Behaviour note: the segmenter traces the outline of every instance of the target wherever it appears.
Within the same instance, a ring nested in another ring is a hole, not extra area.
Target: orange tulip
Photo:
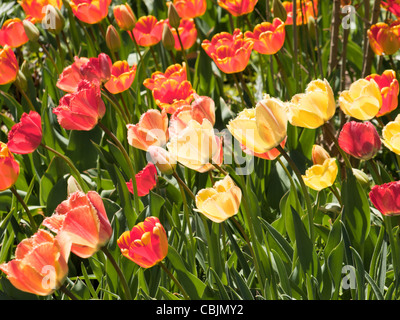
[[[202,42],[202,47],[222,72],[229,74],[230,73],[235,73],[243,71],[246,67],[249,61],[254,44],[252,40],[243,38],[243,34],[239,29],[235,29],[232,35],[226,32],[222,32],[213,36],[211,42],[207,39]]]
[[[316,16],[318,13],[318,0],[311,1],[313,0],[306,0],[302,1],[298,0],[296,2],[296,25],[307,24],[310,17],[316,18]],[[284,1],[282,4],[285,9],[287,14],[287,18],[285,22],[286,25],[293,25],[293,1]],[[314,2],[314,8],[312,7]]]
[[[134,125],[129,123],[127,126],[127,137],[128,143],[134,147],[142,150],[147,151],[149,146],[162,146],[166,144],[168,140],[169,136],[168,129],[168,116],[164,110],[160,111],[154,109],[150,109],[141,116],[138,123]]]
[[[107,16],[109,7],[112,1],[113,0],[70,0],[69,4],[70,4],[72,11],[77,18],[83,22],[90,24],[95,24],[101,21]]]
[[[113,64],[111,72],[111,78],[104,85],[107,90],[112,93],[115,94],[122,92],[128,89],[132,84],[134,80],[136,72],[136,64],[129,68],[128,61],[118,61]]]
[[[168,24],[173,35],[175,40],[175,50],[179,51],[182,50],[182,49],[180,42],[181,39],[182,45],[184,50],[188,50],[189,49],[193,46],[197,39],[197,30],[193,19],[181,19],[180,24],[177,30],[169,25],[169,21],[167,18],[164,22]],[[178,31],[179,33],[179,38],[178,35]],[[180,41],[179,39],[180,36]]]
[[[130,231],[124,231],[117,241],[117,243],[121,251],[122,255],[144,268],[149,268],[161,261],[167,256],[168,250],[168,241],[166,232],[164,228],[157,217],[147,217],[144,221],[139,223]]]
[[[80,191],[77,191],[70,194],[67,200],[65,200],[58,205],[53,215],[44,219],[42,224],[54,232],[60,234],[66,234],[70,239],[72,243],[71,248],[71,252],[82,258],[87,258],[91,256],[104,246],[109,240],[112,234],[112,229],[102,200],[98,193],[94,191],[90,191],[86,194]]]
[[[14,48],[19,47],[26,43],[29,40],[26,34],[22,21],[17,18],[9,19],[4,22],[0,30],[0,45],[4,47],[4,46],[8,45],[10,47]]]
[[[17,180],[19,175],[20,169],[19,163],[17,162],[5,143],[0,142],[0,191],[3,191],[13,186]]]
[[[0,270],[4,272],[12,284],[19,290],[42,296],[46,296],[51,294],[62,285],[68,273],[68,260],[70,252],[70,240],[64,234],[54,237],[47,231],[41,229],[30,238],[22,240],[17,246],[15,253],[15,258],[9,262],[0,265]]]
[[[235,17],[247,14],[253,11],[256,4],[257,4],[258,0],[218,0],[218,5],[226,10]]]
[[[114,16],[117,23],[120,29],[128,31],[130,31],[135,27],[136,19],[131,7],[130,8],[129,4],[125,3],[125,4],[115,6],[113,10]]]
[[[174,0],[173,3],[180,17],[184,19],[190,19],[201,16],[206,12],[207,6],[207,1],[205,0]]]
[[[395,53],[399,50],[400,46],[399,31],[400,33],[400,22],[395,22],[389,25],[383,22],[379,22],[379,23],[372,25],[370,29],[367,32],[370,44],[372,49],[376,55],[381,55],[385,54],[387,55],[391,55]]]
[[[46,10],[42,10],[45,6],[50,5],[59,9],[61,9],[62,5],[62,0],[21,0],[17,2],[21,5],[21,6],[27,16],[33,17],[35,22],[41,22],[45,16],[46,14]]]
[[[175,64],[170,66],[166,69],[164,73],[157,71],[153,73],[152,72],[151,78],[149,78],[144,80],[143,85],[150,90],[152,90],[157,87],[161,87],[162,83],[169,79],[173,79],[179,82],[180,83],[186,80],[187,80],[186,65],[183,61],[182,65],[178,64]]]
[[[11,47],[10,47],[6,45],[3,49],[0,49],[0,85],[2,85],[10,83],[14,81],[17,77],[19,69],[19,66],[15,55]]]
[[[279,18],[275,18],[272,23],[266,22],[259,24],[254,28],[254,32],[249,31],[245,32],[245,37],[254,40],[254,45],[253,49],[258,52],[262,54],[274,54],[278,52],[282,47],[284,43],[285,39],[285,24]]]
[[[146,47],[153,46],[160,42],[162,38],[162,34],[164,22],[164,20],[157,21],[157,18],[151,15],[143,16],[138,19],[132,32],[128,34],[132,37],[132,33],[134,37],[134,38],[138,45]]]

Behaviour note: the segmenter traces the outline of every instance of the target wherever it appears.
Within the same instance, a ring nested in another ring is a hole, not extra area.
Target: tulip
[[[162,43],[164,47],[167,51],[172,51],[175,47],[175,38],[171,28],[170,27],[166,22],[163,26],[162,37]]]
[[[53,109],[53,113],[56,114],[60,126],[67,130],[79,130],[88,131],[93,129],[100,119],[104,116],[106,109],[104,103],[101,98],[101,94],[99,86],[95,83],[92,83],[86,80],[82,80],[80,83],[76,92],[67,94],[60,99],[59,106]]]
[[[273,0],[272,4],[272,8],[273,16],[282,20],[282,21],[286,21],[287,19],[287,14],[285,6],[284,7],[281,1],[282,0]]]
[[[314,165],[305,171],[305,175],[302,175],[305,184],[309,187],[314,190],[319,191],[325,188],[327,188],[333,185],[336,179],[338,171],[338,167],[336,163],[336,158],[330,158],[326,160],[322,165],[318,164]]]
[[[164,20],[158,21],[156,17],[149,15],[140,17],[136,23],[134,28],[132,31],[134,38],[138,45],[146,47],[153,46],[160,42],[162,38],[162,34],[163,30]]]
[[[157,170],[155,165],[149,162],[140,172],[135,175],[138,193],[138,197],[142,197],[146,195],[156,186],[157,182]],[[133,184],[132,183],[132,178],[130,181],[126,183],[127,186],[129,191],[133,194],[134,194]]]
[[[15,253],[15,258],[7,263],[0,264],[0,270],[4,272],[14,287],[22,291],[42,296],[50,295],[62,285],[68,274],[68,260],[70,252],[70,240],[63,235],[54,237],[47,231],[41,229],[31,237],[23,240],[18,244]]]
[[[321,165],[323,164],[325,160],[329,159],[330,157],[329,153],[322,147],[318,145],[313,145],[312,152],[312,161],[314,165],[317,164]]]
[[[244,38],[242,33],[239,29],[235,29],[232,35],[224,31],[213,36],[211,42],[207,39],[202,42],[201,46],[222,72],[229,74],[243,71],[247,67],[254,44],[252,40]]]
[[[144,221],[139,223],[133,227],[131,231],[126,231],[118,238],[117,243],[121,251],[122,255],[144,268],[150,268],[163,260],[167,256],[168,250],[168,241],[166,232],[164,228],[157,217],[151,217],[146,218]]]
[[[364,79],[359,79],[351,84],[349,90],[346,90],[340,93],[339,99],[338,99],[340,107],[345,114],[351,117],[353,117],[361,121],[370,120],[375,117],[381,108],[382,104],[382,98],[381,93],[379,87],[376,82],[372,79],[368,80]]]
[[[83,22],[90,24],[95,24],[100,22],[106,17],[108,13],[108,9],[112,1],[113,0],[70,0],[69,4],[70,4],[73,13],[77,18]]]
[[[27,37],[31,42],[36,43],[38,42],[40,36],[40,32],[39,30],[31,20],[25,19],[23,22],[24,30]]]
[[[398,104],[399,86],[398,80],[397,80],[395,71],[391,70],[386,70],[380,75],[376,74],[372,74],[366,77],[366,80],[374,79],[378,85],[381,92],[382,100],[382,106],[378,113],[377,113],[376,117],[379,117],[389,113],[397,108]]]
[[[5,143],[0,142],[0,191],[6,190],[13,186],[17,180],[19,175],[20,169],[19,163],[17,162]]]
[[[358,159],[364,160],[368,160],[375,156],[381,147],[381,141],[378,133],[376,129],[372,123],[368,121],[363,123],[354,121],[350,121],[345,124],[342,129],[339,136],[338,141],[340,148],[347,153]]]
[[[19,66],[15,55],[11,47],[10,47],[6,45],[3,49],[0,49],[0,70],[1,68],[0,77],[0,85],[4,85],[12,82],[16,80],[18,74],[19,68]]]
[[[274,148],[266,152],[262,153],[255,153],[249,149],[245,146],[241,144],[240,146],[244,153],[260,158],[267,160],[275,160],[279,155],[280,157],[281,153],[277,148]],[[286,138],[280,143],[280,147],[283,148],[284,148],[287,140],[287,138]]]
[[[120,29],[127,31],[131,31],[135,26],[136,22],[136,18],[131,7],[130,8],[129,4],[125,3],[125,4],[115,6],[113,10],[113,13],[116,21]]]
[[[254,10],[255,5],[257,4],[258,0],[218,0],[218,5],[226,10],[235,17],[244,15],[250,13]]]
[[[121,46],[121,40],[120,36],[118,32],[113,25],[109,25],[107,29],[106,36],[106,44],[108,48],[109,48],[111,52],[115,52],[119,50]]]
[[[181,131],[185,129],[188,123],[191,119],[195,120],[201,124],[204,119],[208,119],[213,126],[215,123],[215,105],[214,101],[210,98],[206,96],[200,96],[194,93],[194,98],[193,102],[189,105],[184,105],[180,107],[171,115],[169,129],[170,136],[177,136]]]
[[[67,235],[71,241],[71,252],[82,258],[86,258],[90,257],[104,246],[109,240],[112,234],[112,230],[102,199],[98,193],[94,191],[90,191],[86,194],[80,191],[76,191],[68,196],[68,198],[59,204],[52,215],[44,219],[42,223],[45,227],[58,234],[62,233]]]
[[[150,146],[147,150],[150,156],[151,160],[156,166],[163,174],[170,175],[175,171],[176,165],[176,159],[174,159],[170,153],[165,149],[161,147],[155,146]]]
[[[24,28],[22,21],[18,18],[12,18],[14,19],[9,19],[4,22],[0,30],[0,46],[5,47],[6,45],[12,48],[20,47],[24,44],[29,41]]]
[[[395,153],[395,154],[400,155],[400,139],[399,141],[400,133],[400,116],[398,115],[395,119],[394,121],[390,121],[390,122],[386,124],[382,131],[382,141],[385,146],[390,150]]]
[[[376,55],[381,55],[385,54],[387,55],[391,55],[397,52],[400,47],[399,31],[400,25],[398,22],[393,23],[389,25],[383,22],[378,23],[371,26],[367,33],[370,45],[372,49]]]
[[[172,137],[167,145],[167,149],[171,153],[172,157],[185,166],[199,172],[205,172],[213,169],[212,163],[221,164],[223,152],[222,147],[222,142],[219,137],[215,136],[213,126],[208,119],[203,119],[201,124],[194,120],[190,120],[186,128],[177,136]]]
[[[392,216],[400,214],[400,199],[399,195],[400,193],[400,181],[395,181],[379,185],[372,186],[369,196],[372,203],[384,216]]]
[[[168,11],[168,20],[167,20],[170,26],[170,27],[174,28],[174,29],[179,27],[181,20],[181,18],[176,10],[176,9],[173,3],[169,1],[168,3],[167,1]]]
[[[161,111],[153,109],[151,109],[141,115],[138,123],[134,125],[129,123],[127,126],[127,139],[129,144],[134,147],[142,150],[147,151],[148,147],[153,145],[158,146],[164,146],[167,142],[169,137],[168,128],[168,117],[165,111]]]
[[[54,34],[59,34],[63,29],[65,25],[65,20],[60,10],[56,7],[50,5],[46,7],[46,14],[43,21],[42,22],[42,26],[44,25],[46,29],[50,32]]]
[[[76,56],[74,59],[74,63],[66,67],[60,75],[57,81],[56,86],[63,91],[71,93],[76,91],[80,82],[84,77],[81,71],[81,66],[87,63],[89,59],[84,57],[80,58]]]
[[[227,175],[221,180],[215,183],[212,188],[203,189],[198,192],[195,199],[197,210],[213,222],[220,223],[237,214],[240,206],[242,194],[241,189],[237,186],[229,175]]]
[[[296,0],[296,25],[300,25],[307,24],[310,17],[316,18],[316,16],[318,13],[318,0],[305,0],[301,2],[300,0]],[[284,1],[282,4],[285,9],[287,14],[287,18],[285,22],[286,25],[293,25],[293,1]],[[312,6],[314,2],[314,7]]]
[[[9,150],[13,153],[20,154],[26,154],[34,152],[40,144],[42,139],[42,131],[41,118],[40,114],[34,111],[30,111],[29,114],[23,113],[21,117],[20,122],[14,125],[11,129],[8,134],[8,141],[7,145]]]
[[[194,18],[202,16],[206,11],[207,7],[207,1],[205,0],[173,0],[173,3],[180,17],[184,19],[194,19]]]
[[[184,51],[189,49],[193,46],[197,39],[197,30],[193,19],[181,19],[179,26],[177,29],[171,27],[169,23],[169,19],[165,19],[165,23],[169,25],[172,33],[174,37],[175,44],[174,45],[175,50],[179,51],[183,49],[182,48],[180,42],[181,40]],[[178,31],[179,33],[179,38],[178,35]],[[180,41],[179,39],[180,36]]]
[[[111,78],[104,85],[107,90],[113,94],[119,93],[129,89],[133,82],[135,77],[136,71],[136,64],[129,68],[128,61],[118,61],[113,64],[111,72]]]
[[[313,129],[320,127],[334,116],[336,110],[336,106],[333,91],[327,80],[322,81],[318,79],[310,82],[307,87],[305,93],[298,94],[292,97],[291,101],[287,104],[288,118],[290,123],[295,126],[303,127]]]
[[[81,65],[80,70],[83,78],[88,80],[92,82],[95,81],[100,84],[104,82],[109,80],[111,76],[112,64],[110,57],[106,53],[101,53],[96,57],[90,58],[85,64]]]
[[[41,22],[45,16],[47,11],[42,9],[48,5],[50,5],[56,8],[61,9],[62,5],[62,0],[21,0],[17,2],[21,5],[21,6],[27,16],[29,16],[33,18],[35,22]]]
[[[182,65],[178,64],[175,64],[170,66],[166,69],[164,73],[157,71],[152,73],[151,78],[148,78],[144,80],[143,85],[150,90],[152,90],[157,87],[161,87],[162,83],[169,79],[173,79],[180,83],[186,80],[187,80],[186,65],[183,61]]]
[[[384,0],[386,1],[381,1],[381,6],[393,14],[398,18],[400,18],[400,0]]]
[[[157,106],[164,110],[168,113],[172,114],[181,106],[186,104],[190,104],[193,99],[195,92],[190,82],[186,81],[179,82],[173,79],[169,79],[161,83],[163,84],[159,87],[154,88],[152,92]]]

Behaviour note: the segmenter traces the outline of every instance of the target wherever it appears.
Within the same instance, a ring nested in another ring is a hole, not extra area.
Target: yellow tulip
[[[296,95],[292,97],[291,101],[286,104],[288,113],[288,118],[290,123],[295,126],[313,129],[320,127],[334,116],[336,110],[336,106],[333,92],[331,87],[327,80],[324,79],[323,81],[318,79],[310,82],[307,87],[305,93],[296,94]]]
[[[318,164],[314,165],[307,170],[306,171],[305,175],[302,176],[305,184],[312,189],[319,191],[325,188],[329,187],[333,185],[336,179],[338,173],[338,169],[335,158],[326,159],[322,165]]]
[[[211,220],[217,223],[221,223],[238,212],[240,205],[242,194],[241,189],[237,186],[228,174],[224,179],[215,183],[213,187],[200,190],[196,196],[196,208],[195,210],[203,214]]]
[[[347,115],[362,121],[369,120],[375,117],[379,111],[382,105],[382,98],[381,93],[379,87],[376,82],[372,79],[368,80],[364,79],[360,79],[351,84],[349,89],[342,92],[339,97],[339,104],[342,111]]]
[[[400,155],[400,115],[398,115],[395,119],[395,120],[390,122],[386,124],[382,131],[382,141],[387,148],[396,154]]]

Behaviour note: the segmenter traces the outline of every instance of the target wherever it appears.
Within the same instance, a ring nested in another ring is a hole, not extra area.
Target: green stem
[[[60,286],[58,290],[59,290],[67,296],[72,300],[79,300],[71,291],[66,288],[64,284]]]
[[[60,72],[57,66],[57,65],[52,57],[48,51],[42,43],[38,42],[41,47],[45,53],[52,63],[58,75],[59,73],[60,75]]]
[[[102,250],[109,260],[118,274],[124,288],[125,293],[126,297],[128,300],[132,300],[132,297],[129,288],[128,284],[124,275],[121,269],[120,268],[112,255],[106,247],[102,247],[101,251]]]
[[[277,160],[285,172],[287,176],[289,179],[291,186],[292,186],[296,201],[296,206],[297,204],[296,210],[300,211],[300,203],[298,198],[297,189],[294,181],[292,176],[287,168],[280,158],[279,156],[277,159]]]
[[[178,176],[176,172],[172,172],[174,173],[172,174],[177,181],[179,185],[185,189],[188,194],[192,199],[193,200],[195,200],[195,195],[193,193],[183,180]]]
[[[348,157],[347,156],[347,155],[340,147],[337,139],[335,135],[332,131],[332,130],[331,126],[327,123],[325,123],[324,126],[327,130],[326,130],[334,143],[337,149],[340,153],[345,162],[346,166],[350,169],[352,169],[352,166]]]
[[[120,116],[125,122],[126,124],[130,123],[129,119],[124,110],[110,97],[108,95],[105,91],[102,90],[101,93],[102,97],[103,97],[108,101],[109,101],[112,106],[117,112]]]
[[[183,45],[179,32],[179,28],[175,28],[180,45],[183,57],[186,64],[187,75],[187,79],[190,83],[191,79],[190,74],[190,70],[186,54],[186,52]]]
[[[161,70],[161,68],[158,60],[154,50],[153,46],[150,46],[150,50],[153,57],[153,59],[156,65],[156,70]]]
[[[29,106],[30,110],[35,111],[36,111],[36,110],[31,100],[28,96],[24,90],[14,83],[16,86],[19,92],[20,92],[27,102]]]
[[[174,282],[178,287],[181,291],[185,299],[186,300],[190,300],[189,296],[188,295],[180,283],[173,275],[164,264],[162,261],[157,264],[167,273],[167,274]]]
[[[391,216],[384,216],[384,221],[391,245],[392,259],[394,274],[394,280],[397,281],[399,274],[399,260],[398,248],[397,243],[395,243],[396,240],[393,235],[393,229],[392,225]]]
[[[237,89],[244,108],[246,107],[246,103],[244,99],[243,92],[243,90],[239,83],[238,79],[235,73],[232,74],[232,75],[234,79],[235,83]]]
[[[33,227],[35,233],[37,231],[38,227],[34,219],[32,214],[29,209],[24,200],[18,193],[14,186],[13,185],[10,189],[17,199],[20,202],[29,218],[32,227]]]
[[[227,173],[222,167],[215,163],[213,163],[213,166],[217,169],[224,175],[226,175],[224,176],[228,175],[228,171]]]

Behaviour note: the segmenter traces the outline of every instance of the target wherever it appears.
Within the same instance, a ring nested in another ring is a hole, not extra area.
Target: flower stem
[[[164,264],[161,260],[158,264],[167,274],[174,282],[178,287],[181,291],[185,299],[186,300],[190,300],[189,296],[188,295],[180,283],[173,275]]]
[[[172,174],[177,181],[180,186],[183,187],[192,199],[193,200],[195,200],[195,195],[193,193],[182,179],[178,176],[176,172],[172,172],[174,173]]]
[[[38,227],[34,219],[32,214],[29,209],[24,200],[18,193],[14,186],[13,185],[10,189],[17,199],[20,202],[29,218],[32,227],[33,227],[35,233],[38,228]]]
[[[213,166],[219,170],[222,174],[226,176],[227,174],[228,176],[228,172],[226,172],[222,167],[215,163],[213,163]]]
[[[57,66],[57,65],[52,57],[48,51],[43,44],[39,42],[39,44],[47,56],[50,60],[54,67],[58,75],[59,73],[60,75],[60,72]]]
[[[64,284],[59,287],[59,290],[67,296],[72,300],[79,300],[71,291],[66,288]]]
[[[186,54],[186,52],[183,45],[179,32],[179,28],[175,28],[180,45],[183,57],[184,60],[186,64],[187,74],[187,78],[189,82],[191,81],[190,74],[189,66]]]

